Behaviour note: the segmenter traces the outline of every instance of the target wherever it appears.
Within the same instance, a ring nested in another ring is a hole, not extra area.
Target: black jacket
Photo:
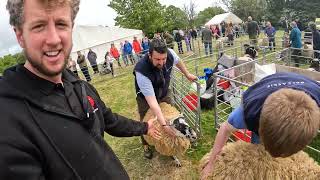
[[[94,99],[96,111],[90,113],[94,115],[93,123],[86,123],[86,114],[80,117],[48,101],[50,82],[39,78],[30,76],[30,72],[25,69],[21,64],[6,70],[3,77],[0,80],[0,154],[0,180],[33,180],[38,179],[57,180],[72,179],[83,180],[130,179],[120,162],[112,150],[104,140],[104,131],[114,136],[125,137],[141,135],[147,133],[147,124],[133,121],[119,115],[112,113],[111,109],[107,108],[100,98],[95,89],[89,84],[83,81],[76,79],[72,73],[66,70],[63,73],[63,81],[71,83],[77,93],[84,94],[81,90],[83,86],[87,95]],[[83,103],[80,97],[80,102]]]
[[[152,83],[156,98],[159,100],[167,96],[168,91],[170,82],[170,78],[174,62],[174,58],[168,49],[167,54],[167,59],[166,63],[161,70],[156,67],[154,67],[148,55],[144,56],[135,66],[133,74],[134,74],[134,76],[136,71],[147,77]],[[136,94],[141,97],[144,98],[144,96],[140,91],[136,78],[135,79],[135,84]]]
[[[316,50],[320,50],[320,32],[318,30],[314,30],[312,33],[313,39],[313,49]]]

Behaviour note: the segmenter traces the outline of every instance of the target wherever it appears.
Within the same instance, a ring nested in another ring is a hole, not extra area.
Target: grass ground
[[[162,156],[156,153],[155,152],[153,160],[148,160],[143,157],[143,149],[140,141],[140,137],[124,138],[118,138],[106,135],[105,139],[115,152],[127,171],[131,179],[161,179],[198,179],[198,164],[203,155],[210,151],[216,132],[214,129],[214,111],[202,111],[201,116],[202,130],[203,134],[200,138],[196,147],[189,149],[184,157],[180,158],[184,167],[176,168],[171,158]],[[134,77],[132,74],[133,65],[121,70],[121,74],[115,78],[112,78],[111,75],[106,75],[102,76],[96,75],[93,79],[92,83],[97,89],[107,106],[111,108],[115,112],[133,119],[138,119],[137,108],[135,100]],[[186,53],[180,57],[204,57],[198,60],[199,70],[205,67],[213,67],[216,60],[217,51],[212,57],[205,57],[202,46],[200,49],[200,55],[196,42],[196,55],[192,55],[192,53]],[[191,72],[195,73],[195,69],[194,67],[195,61],[187,61],[186,64]],[[314,147],[320,148],[320,143],[319,138],[313,142]],[[319,154],[310,153],[320,162]],[[278,36],[281,36],[279,32]]]

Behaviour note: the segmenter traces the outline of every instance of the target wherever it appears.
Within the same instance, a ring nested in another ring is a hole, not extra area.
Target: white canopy
[[[234,24],[239,24],[243,22],[239,17],[234,14],[230,12],[229,13],[225,13],[214,16],[212,19],[205,24],[206,26],[209,25],[209,26],[212,25],[218,25],[222,22],[224,21],[224,22],[228,23],[232,22]]]
[[[93,26],[85,26],[81,25],[77,26],[73,29],[73,48],[71,54],[72,59],[75,60],[77,59],[77,51],[81,51],[81,54],[84,54],[86,57],[90,47],[97,55],[97,63],[99,64],[103,63],[106,52],[110,50],[111,44],[113,42],[118,49],[120,53],[120,42],[127,40],[132,43],[134,35],[139,39],[143,38],[143,32],[140,30],[128,29],[115,27]]]

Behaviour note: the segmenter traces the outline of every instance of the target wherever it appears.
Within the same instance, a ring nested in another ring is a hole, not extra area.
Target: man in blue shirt
[[[297,24],[294,20],[291,24],[292,29],[290,33],[290,39],[291,47],[293,48],[292,53],[292,58],[294,61],[296,67],[299,67],[299,59],[301,59],[297,56],[301,56],[301,51],[300,49],[302,48],[301,33],[301,32],[297,26]]]
[[[160,108],[159,103],[164,102],[171,103],[170,96],[169,86],[172,69],[174,65],[183,73],[188,80],[193,81],[197,79],[197,77],[190,73],[189,73],[184,64],[180,59],[176,53],[171,49],[167,48],[166,44],[163,40],[157,39],[153,39],[150,43],[149,54],[145,55],[136,65],[134,69],[135,81],[135,85],[137,96],[136,98],[141,122],[149,108],[151,109],[154,115],[156,115],[158,121],[163,127],[165,132],[172,136],[176,135],[171,127],[166,125],[166,122]],[[152,157],[152,153],[149,148],[147,143],[141,135],[142,143],[144,146],[144,157],[151,159]]]
[[[265,30],[265,33],[268,38],[269,43],[269,47],[271,51],[273,47],[274,51],[275,51],[276,48],[274,47],[276,47],[275,38],[276,31],[274,27],[272,26],[270,21],[267,21],[266,26],[267,26]]]
[[[239,129],[247,129],[253,132],[252,143],[262,143],[271,156],[276,157],[287,157],[305,148],[317,134],[320,123],[320,84],[302,75],[291,73],[278,73],[266,77],[254,85],[244,92],[241,106],[235,109],[230,115],[227,122],[222,123],[217,134],[209,162],[202,172],[202,179],[210,174],[213,169],[215,159],[221,151],[231,134]]]

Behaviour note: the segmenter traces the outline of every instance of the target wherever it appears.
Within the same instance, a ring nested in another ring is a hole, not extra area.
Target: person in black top
[[[0,138],[0,180],[38,179],[55,180],[70,179],[74,180],[89,179],[130,179],[118,158],[104,139],[104,133],[119,137],[129,137],[147,134],[159,139],[159,133],[154,127],[152,121],[145,123],[134,121],[112,112],[103,102],[95,88],[87,82],[78,79],[71,71],[66,69],[67,60],[72,48],[72,28],[74,24],[74,20],[79,8],[79,0],[50,0],[46,1],[28,0],[8,0],[7,6],[10,16],[10,23],[14,28],[18,42],[23,49],[27,60],[25,64],[12,67],[6,70],[0,80],[0,111],[1,115]]]

